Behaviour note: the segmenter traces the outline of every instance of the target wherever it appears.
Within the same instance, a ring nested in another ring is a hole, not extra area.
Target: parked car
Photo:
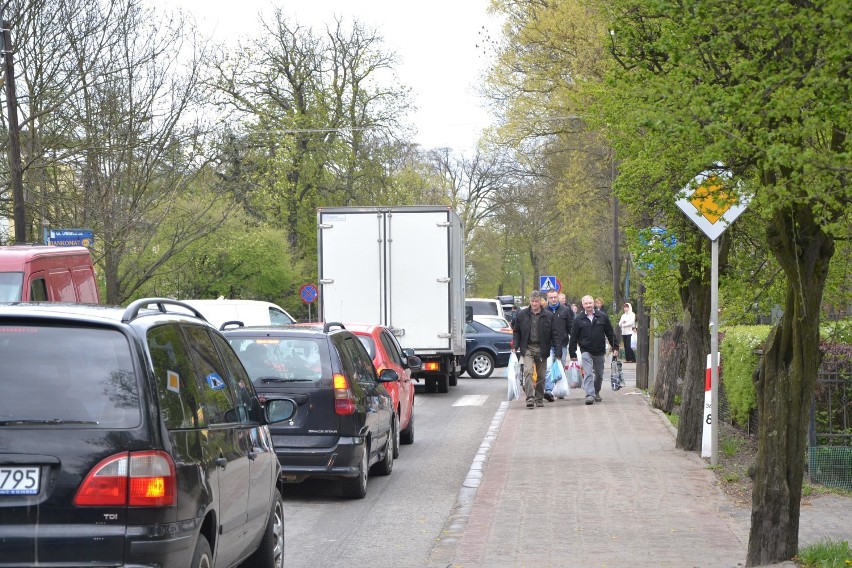
[[[396,338],[387,327],[378,325],[364,325],[346,324],[346,328],[353,332],[362,343],[370,356],[378,372],[387,369],[393,369],[399,376],[399,380],[386,383],[385,386],[391,396],[397,417],[397,425],[398,438],[394,442],[394,457],[399,457],[399,444],[412,444],[414,440],[414,419],[413,408],[415,391],[410,372],[420,370],[421,362],[411,349],[407,353],[400,345]]]
[[[340,480],[344,496],[351,498],[363,498],[367,491],[368,469],[379,475],[390,475],[392,471],[394,441],[398,435],[398,425],[386,384],[400,380],[398,373],[390,367],[378,372],[360,340],[340,323],[327,323],[320,329],[310,326],[259,327],[255,328],[227,327],[223,332],[239,356],[259,393],[268,397],[289,397],[296,401],[298,408],[292,420],[271,427],[272,438],[282,469],[282,479],[288,483],[296,483],[310,477]]]
[[[257,300],[220,299],[205,299],[181,300],[196,309],[217,329],[227,322],[234,321],[239,321],[245,326],[276,326],[293,324],[296,320],[282,308],[274,303]]]
[[[494,330],[486,325],[476,321],[471,321],[466,323],[465,331],[467,347],[463,365],[465,372],[473,378],[487,378],[492,374],[495,368],[507,367],[512,347],[512,333]]]
[[[21,304],[0,306],[0,541],[4,566],[152,566],[229,567],[246,560],[252,566],[283,567],[284,513],[278,485],[280,471],[267,424],[291,419],[297,407],[292,399],[267,400],[263,408],[243,368],[226,339],[200,317],[185,315],[186,307],[168,299],[143,299],[123,308],[65,304]]]

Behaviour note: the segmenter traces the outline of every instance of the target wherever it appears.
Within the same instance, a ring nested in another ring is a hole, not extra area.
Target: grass
[[[728,457],[732,457],[736,455],[739,451],[743,444],[743,442],[740,438],[734,437],[723,437],[720,442],[721,450],[724,455]]]
[[[677,428],[679,424],[679,415],[674,413],[669,413],[671,414],[666,414],[669,420],[675,428]]]
[[[808,568],[847,568],[852,567],[852,549],[850,549],[848,541],[832,540],[827,540],[822,542],[806,547],[800,551],[798,555],[795,559],[801,566]]]

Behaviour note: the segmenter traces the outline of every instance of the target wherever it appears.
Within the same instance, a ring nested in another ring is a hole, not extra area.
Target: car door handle
[[[223,457],[220,457],[215,460],[215,464],[223,469],[226,467],[227,463],[227,459]]]
[[[256,452],[252,451],[247,454],[248,459],[252,461],[254,461],[256,458],[258,454]]]

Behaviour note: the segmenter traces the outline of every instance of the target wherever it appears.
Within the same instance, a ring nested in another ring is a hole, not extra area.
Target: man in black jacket
[[[563,366],[565,365],[569,340],[569,335],[573,324],[574,316],[573,311],[560,300],[560,296],[565,297],[554,290],[547,291],[547,304],[546,309],[550,311],[554,314],[554,325],[555,331],[559,334],[562,356],[559,358]],[[550,374],[548,371],[545,386],[544,398],[551,403],[555,400],[552,392],[554,385],[550,378]],[[552,357],[555,353],[551,351]]]
[[[587,295],[582,298],[582,305],[585,312],[575,315],[570,338],[569,351],[572,362],[577,360],[577,350],[578,344],[582,352],[582,365],[584,372],[583,386],[586,393],[585,404],[590,405],[601,401],[600,392],[603,380],[604,362],[606,351],[606,340],[612,346],[613,360],[617,359],[618,345],[611,323],[605,313],[595,309],[593,297]]]
[[[524,385],[527,407],[543,406],[545,379],[547,375],[546,358],[552,349],[560,359],[562,354],[561,338],[554,327],[554,316],[549,310],[543,309],[541,294],[537,291],[533,291],[530,295],[530,306],[518,312],[513,329],[513,346],[523,358],[524,370]],[[533,380],[533,368],[537,376],[534,384]]]

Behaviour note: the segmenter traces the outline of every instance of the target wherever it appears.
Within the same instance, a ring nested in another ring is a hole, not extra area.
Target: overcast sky
[[[273,5],[281,6],[285,13],[292,16],[300,23],[321,31],[337,15],[350,22],[353,17],[377,30],[384,38],[386,48],[397,53],[401,61],[398,73],[401,81],[410,87],[417,111],[410,119],[419,132],[414,140],[427,148],[448,146],[459,152],[467,153],[473,149],[482,129],[490,124],[490,118],[475,90],[486,66],[485,55],[475,46],[480,40],[479,32],[483,25],[494,31],[494,20],[485,12],[490,0],[431,0],[427,2],[409,2],[398,0],[311,0],[301,3],[267,0],[170,0],[170,4],[182,7],[193,15],[203,33],[241,37],[256,33],[259,13],[269,14]]]

